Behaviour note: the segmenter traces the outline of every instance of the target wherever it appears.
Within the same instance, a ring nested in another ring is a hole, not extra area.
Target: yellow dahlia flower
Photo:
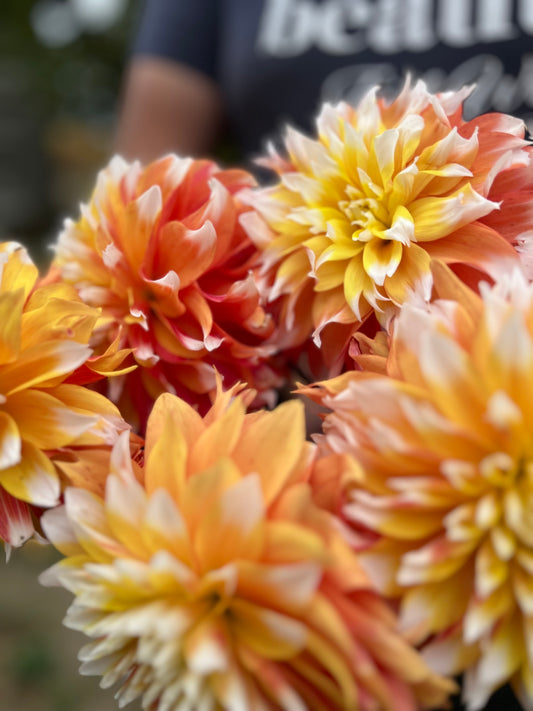
[[[509,681],[526,708],[533,708],[533,285],[519,271],[492,286],[482,285],[480,298],[471,292],[444,267],[435,265],[436,285],[441,294],[453,295],[458,300],[440,299],[430,305],[406,302],[393,328],[386,374],[353,371],[321,384],[317,395],[332,412],[326,416],[320,446],[324,454],[352,455],[360,467],[359,482],[343,495],[343,517],[364,540],[378,539],[360,556],[365,567],[383,593],[401,599],[401,624],[412,640],[425,645],[424,656],[436,671],[452,675],[466,670],[464,696],[469,709],[480,709],[495,689]]]
[[[77,462],[86,448],[109,446],[116,438],[118,432],[127,428],[114,405],[104,397],[68,381],[87,365],[106,371],[106,364],[116,366],[124,354],[108,353],[90,363],[93,351],[88,344],[92,331],[99,318],[99,311],[83,304],[72,287],[62,284],[36,286],[38,272],[25,250],[15,243],[0,243],[0,538],[10,545],[21,545],[34,531],[29,505],[50,508],[58,503],[63,475],[54,462],[55,457],[67,457]]]
[[[205,408],[210,404],[209,393],[215,389],[214,365],[230,384],[244,379],[265,393],[280,381],[265,361],[272,350],[263,344],[273,329],[272,319],[263,310],[259,292],[249,266],[257,251],[240,226],[240,216],[250,209],[239,202],[235,194],[254,183],[251,175],[239,170],[221,170],[213,162],[168,156],[145,167],[115,157],[99,176],[90,204],[82,206],[80,219],[76,222],[68,220],[57,244],[53,269],[58,269],[63,280],[75,286],[86,303],[101,308],[107,325],[98,332],[103,344],[119,338],[122,345],[132,347],[139,368],[122,381],[121,410],[132,424],[138,419],[143,427],[155,397],[165,391],[173,392]],[[110,396],[119,398],[116,382]]]
[[[142,695],[143,709],[173,711],[180,709],[322,711],[408,711],[441,704],[455,686],[429,671],[419,656],[396,631],[394,615],[377,596],[341,534],[334,516],[313,504],[308,480],[314,457],[313,445],[305,441],[302,403],[292,401],[272,410],[245,415],[248,397],[219,392],[212,408],[203,419],[190,405],[167,393],[158,398],[148,421],[143,485],[132,474],[127,441],[116,443],[104,499],[74,487],[66,491],[65,506],[44,514],[44,531],[66,558],[43,576],[44,584],[61,584],[76,595],[66,617],[67,626],[84,632],[94,640],[80,651],[81,673],[103,675],[102,686],[121,683],[118,695],[121,705]]]
[[[263,273],[273,281],[271,299],[281,298],[282,319],[286,330],[284,346],[300,342],[312,333],[316,344],[328,347],[328,333],[332,327],[337,356],[353,332],[374,311],[383,323],[415,289],[429,297],[432,285],[430,263],[433,257],[469,268],[461,276],[476,279],[480,271],[494,277],[519,262],[518,245],[526,256],[531,250],[524,234],[532,225],[530,150],[524,138],[524,123],[507,115],[491,114],[466,122],[461,117],[462,103],[470,90],[432,95],[421,80],[413,87],[408,83],[401,94],[389,105],[373,89],[356,108],[343,103],[324,106],[317,120],[317,138],[309,138],[290,128],[285,138],[286,158],[273,153],[264,163],[279,173],[279,184],[250,193],[248,199],[263,217],[263,223],[254,212],[245,216],[247,230],[263,252]]]

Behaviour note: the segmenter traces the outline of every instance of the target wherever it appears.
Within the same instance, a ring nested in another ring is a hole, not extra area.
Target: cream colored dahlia
[[[19,546],[35,531],[30,507],[49,507],[58,504],[63,479],[69,478],[55,459],[69,459],[74,466],[80,466],[85,452],[109,449],[120,432],[128,428],[114,405],[102,396],[74,382],[99,377],[108,372],[108,366],[116,367],[124,357],[124,352],[110,350],[100,357],[94,357],[88,340],[100,317],[99,311],[82,303],[73,287],[63,284],[37,285],[37,269],[21,246],[12,242],[0,243],[0,538],[9,545]]]
[[[64,281],[75,286],[85,303],[101,308],[107,325],[94,335],[104,344],[119,338],[121,344],[132,348],[139,368],[122,380],[122,392],[110,391],[129,421],[144,424],[156,396],[168,390],[206,408],[215,387],[214,365],[230,385],[238,380],[248,381],[265,394],[280,381],[266,361],[273,348],[264,345],[273,328],[272,320],[263,309],[261,296],[251,271],[251,261],[257,251],[240,226],[240,217],[250,209],[239,202],[237,193],[254,182],[249,174],[239,170],[222,170],[213,162],[168,156],[143,167],[137,162],[130,164],[116,156],[100,174],[90,202],[82,207],[79,221],[68,220],[56,246],[56,255],[53,265]]]
[[[433,674],[396,630],[395,616],[374,591],[341,533],[339,520],[313,503],[309,480],[314,458],[314,446],[305,441],[302,403],[291,401],[270,412],[245,413],[249,397],[221,391],[204,419],[187,403],[167,393],[158,398],[148,421],[143,484],[133,475],[127,441],[116,444],[104,498],[73,488],[66,491],[65,506],[44,514],[44,531],[66,558],[45,574],[42,582],[64,586],[76,595],[66,617],[67,626],[84,632],[93,640],[80,651],[81,673],[101,675],[104,688],[118,682],[120,705],[140,697],[146,710],[312,711],[408,711],[441,705],[454,685]]]
[[[445,267],[434,265],[437,290],[460,300],[439,299],[429,306],[419,301],[405,304],[393,328],[386,374],[375,372],[352,372],[321,384],[314,393],[332,412],[326,416],[320,447],[325,456],[353,456],[360,468],[358,483],[341,495],[342,515],[359,539],[370,543],[360,560],[385,595],[399,598],[401,626],[413,641],[424,646],[424,656],[436,671],[450,675],[465,671],[464,696],[469,709],[481,709],[495,689],[509,681],[526,709],[533,708],[533,287],[519,270],[492,286],[482,285],[480,298],[463,286]]]
[[[328,339],[334,341],[338,353],[355,329],[374,311],[383,324],[415,289],[429,298],[432,284],[430,262],[435,256],[450,264],[461,265],[463,279],[477,281],[480,272],[495,277],[515,266],[521,256],[530,261],[531,200],[532,192],[531,150],[524,138],[524,123],[504,114],[490,114],[465,122],[462,117],[462,104],[471,89],[432,95],[421,80],[411,87],[410,82],[391,104],[379,97],[375,88],[355,108],[346,104],[324,105],[317,119],[317,136],[311,139],[290,128],[285,137],[286,158],[275,153],[263,162],[278,173],[279,183],[254,192],[248,198],[262,216],[262,221],[253,212],[245,216],[248,232],[263,251],[263,273],[272,283],[271,299],[280,299],[281,318],[286,330],[286,345],[300,342],[313,333],[315,344],[328,348]]]

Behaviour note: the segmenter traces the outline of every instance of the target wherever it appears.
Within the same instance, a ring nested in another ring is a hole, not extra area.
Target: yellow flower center
[[[506,488],[512,485],[515,481],[516,477],[520,470],[520,463],[516,461],[509,455],[503,452],[496,452],[489,455],[482,460],[480,464],[480,473],[485,479],[493,485],[499,488]]]
[[[378,237],[383,238],[383,234],[390,226],[390,216],[382,201],[369,197],[360,197],[349,201],[341,201],[339,204],[340,209],[344,212],[350,224],[354,229],[352,236],[352,241],[359,241],[368,242],[374,237]]]

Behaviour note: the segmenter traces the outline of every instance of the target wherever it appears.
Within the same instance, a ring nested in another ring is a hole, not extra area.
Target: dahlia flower
[[[402,711],[441,704],[455,685],[433,674],[395,629],[395,616],[376,594],[340,532],[334,516],[313,504],[308,480],[314,457],[314,446],[304,440],[303,407],[295,400],[270,412],[245,413],[249,395],[218,391],[214,404],[204,418],[182,400],[165,393],[155,403],[147,428],[143,484],[132,474],[127,441],[115,444],[104,498],[71,487],[65,494],[65,505],[44,514],[44,531],[66,558],[44,574],[42,583],[62,585],[76,595],[64,622],[94,639],[80,651],[81,673],[103,675],[102,686],[121,683],[118,695],[121,706],[140,696],[145,709],[164,711],[187,709],[265,710],[270,709],[329,711],[337,709]]]
[[[259,212],[244,216],[249,233],[263,251],[263,277],[272,281],[271,299],[281,299],[281,317],[286,329],[285,345],[297,344],[313,334],[315,344],[328,347],[328,332],[333,327],[337,355],[357,327],[374,312],[384,324],[414,289],[429,297],[432,282],[429,262],[435,257],[463,268],[462,277],[477,281],[480,272],[494,278],[523,259],[531,262],[532,186],[531,149],[524,139],[525,127],[522,121],[503,114],[491,114],[466,122],[461,117],[462,104],[471,89],[433,95],[420,80],[413,86],[408,82],[399,96],[390,104],[377,96],[377,89],[372,89],[356,108],[344,103],[324,106],[317,119],[317,138],[309,138],[289,127],[285,138],[286,158],[273,152],[263,163],[280,174],[277,185],[250,192],[247,199]]]
[[[58,503],[63,475],[54,462],[55,457],[69,457],[72,462],[80,461],[84,450],[109,446],[121,430],[127,428],[114,405],[104,397],[68,381],[83,368],[100,370],[103,374],[111,363],[115,367],[124,356],[123,352],[108,352],[95,359],[88,343],[92,331],[99,318],[99,312],[81,302],[74,289],[64,284],[36,286],[38,271],[21,245],[9,242],[0,244],[0,538],[8,545],[21,545],[34,531],[30,506],[49,507]],[[98,377],[95,370],[90,377]]]
[[[519,270],[492,286],[482,284],[480,296],[464,287],[445,266],[434,265],[436,284],[441,293],[454,293],[457,300],[439,299],[429,306],[419,301],[405,303],[393,327],[386,375],[378,372],[349,372],[321,385],[311,393],[331,409],[324,422],[324,436],[318,438],[323,455],[353,456],[359,468],[358,481],[341,496],[342,516],[368,548],[361,554],[362,564],[384,594],[399,598],[401,627],[415,643],[424,645],[424,657],[436,671],[450,675],[465,671],[464,697],[469,709],[480,709],[496,688],[509,681],[526,709],[533,709],[533,409],[533,286]]]
[[[78,222],[67,220],[58,241],[53,266],[67,283],[74,285],[85,302],[102,309],[106,324],[97,335],[102,344],[119,337],[121,344],[132,347],[139,369],[123,380],[121,395],[116,384],[110,394],[115,399],[122,395],[121,408],[131,423],[138,417],[143,425],[156,396],[168,390],[204,407],[210,402],[208,395],[215,387],[214,365],[230,384],[238,380],[250,381],[260,391],[267,391],[280,380],[264,361],[271,351],[263,343],[273,330],[272,320],[263,310],[258,288],[249,268],[256,250],[240,226],[240,216],[250,209],[240,204],[235,193],[252,184],[252,177],[241,170],[221,170],[213,162],[168,156],[142,168],[138,162],[130,164],[116,156],[100,174],[90,204],[82,206]]]

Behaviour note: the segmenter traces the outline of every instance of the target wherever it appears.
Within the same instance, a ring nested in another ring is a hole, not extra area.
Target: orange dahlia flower
[[[524,139],[524,123],[507,115],[491,114],[466,122],[461,118],[462,103],[470,90],[432,95],[421,80],[413,87],[409,83],[390,105],[372,90],[356,108],[343,103],[324,106],[317,120],[318,137],[311,139],[289,128],[285,142],[287,158],[274,154],[262,162],[279,173],[279,184],[250,193],[247,200],[256,207],[263,220],[253,213],[245,217],[249,233],[263,251],[263,275],[272,281],[271,299],[281,298],[282,321],[285,325],[285,344],[303,342],[312,332],[316,344],[329,349],[328,339],[333,339],[337,356],[355,329],[374,311],[382,323],[417,289],[429,297],[432,282],[429,262],[435,257],[464,268],[461,276],[475,278],[480,272],[495,277],[519,262],[520,253],[527,262],[531,251],[528,236],[533,221],[531,148]]]
[[[467,289],[444,267],[435,265],[437,287],[460,300],[439,299],[431,305],[405,303],[393,328],[386,374],[352,371],[320,386],[322,403],[333,410],[326,417],[320,444],[323,454],[352,455],[361,468],[359,481],[343,498],[343,516],[366,541],[378,538],[361,556],[362,563],[383,592],[401,599],[401,624],[415,642],[425,644],[424,657],[439,673],[454,674],[465,671],[464,696],[469,709],[480,709],[495,689],[509,680],[525,708],[533,708],[533,583],[533,286],[519,271],[492,286],[482,285],[480,297]]]
[[[62,478],[66,475],[55,462],[55,458],[69,458],[73,465],[83,457],[83,451],[109,446],[121,430],[128,429],[114,405],[102,396],[68,380],[84,368],[94,368],[107,375],[107,365],[116,366],[124,356],[123,352],[108,352],[99,358],[93,358],[88,342],[99,316],[99,311],[82,303],[73,288],[63,284],[36,287],[37,269],[23,248],[12,242],[0,244],[0,538],[9,545],[21,545],[35,531],[29,506],[48,507],[58,504]]]
[[[167,390],[205,407],[209,402],[208,394],[215,389],[214,365],[230,384],[238,379],[249,381],[263,393],[279,381],[265,361],[271,351],[263,343],[273,330],[272,319],[264,312],[258,288],[249,267],[256,250],[240,226],[240,216],[249,209],[240,204],[235,193],[253,183],[250,175],[240,170],[221,170],[212,162],[168,156],[143,168],[136,162],[130,165],[117,156],[100,174],[90,204],[82,207],[79,222],[67,221],[57,245],[53,267],[59,269],[62,279],[76,287],[85,303],[101,308],[107,325],[96,336],[105,344],[119,336],[121,343],[131,346],[140,368],[125,379],[121,404],[129,422],[139,417],[143,425],[156,396]]]
[[[104,499],[73,487],[66,492],[65,506],[44,514],[44,531],[66,558],[44,575],[44,584],[61,584],[76,595],[66,617],[67,626],[83,631],[94,640],[81,650],[82,673],[103,675],[102,687],[121,682],[120,705],[141,696],[146,709],[305,710],[404,711],[441,704],[455,685],[430,672],[419,656],[396,631],[394,615],[378,597],[341,534],[334,516],[313,504],[308,480],[314,457],[313,445],[305,441],[302,403],[291,401],[274,410],[245,414],[249,397],[219,392],[213,406],[203,419],[189,404],[167,393],[158,398],[148,421],[143,486],[132,474],[127,441],[116,444]]]

